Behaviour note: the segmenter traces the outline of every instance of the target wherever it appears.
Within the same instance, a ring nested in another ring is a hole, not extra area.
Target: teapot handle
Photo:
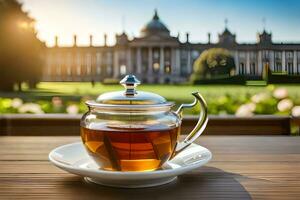
[[[199,118],[197,123],[193,130],[190,132],[184,140],[183,142],[178,142],[176,146],[175,150],[172,156],[173,157],[175,156],[187,147],[192,143],[202,134],[206,127],[208,120],[208,116],[207,105],[204,99],[199,92],[193,92],[192,94],[195,98],[194,102],[190,104],[182,104],[175,113],[182,119],[182,112],[184,108],[191,108],[197,105],[198,101],[200,104],[200,109]]]

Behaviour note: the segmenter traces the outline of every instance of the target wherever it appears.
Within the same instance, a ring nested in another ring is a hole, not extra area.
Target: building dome
[[[149,22],[142,28],[141,33],[142,36],[148,36],[154,34],[156,34],[168,36],[170,35],[170,32],[168,28],[161,22],[157,13],[157,11],[156,9],[153,17],[151,21]]]

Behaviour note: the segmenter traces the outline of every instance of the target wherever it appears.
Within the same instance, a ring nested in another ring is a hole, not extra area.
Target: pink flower
[[[256,104],[252,103],[247,103],[249,104],[244,104],[239,107],[235,114],[236,116],[243,117],[250,117],[254,115],[253,111],[254,113],[256,106]]]
[[[283,99],[288,97],[288,93],[287,89],[283,88],[278,88],[274,90],[273,95],[275,98],[279,99]]]
[[[293,102],[289,99],[284,99],[280,101],[277,105],[278,110],[281,112],[290,111],[293,106]]]
[[[74,104],[70,105],[66,108],[67,113],[70,114],[78,114],[79,110],[78,106]]]
[[[22,99],[18,98],[14,98],[13,100],[12,98],[11,105],[12,107],[16,109],[20,107],[20,105],[21,107],[23,103]]]
[[[296,117],[300,117],[300,106],[296,106],[292,108],[292,116]]]
[[[39,104],[31,103],[26,103],[24,104],[18,108],[18,112],[21,113],[27,113],[40,114],[44,113]]]
[[[269,94],[265,93],[257,93],[259,94],[254,94],[256,95],[252,96],[251,101],[255,103],[259,103],[264,101],[268,99],[270,97]]]

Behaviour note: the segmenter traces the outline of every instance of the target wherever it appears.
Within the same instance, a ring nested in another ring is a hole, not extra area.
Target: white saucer
[[[88,155],[82,143],[78,142],[61,146],[51,151],[49,155],[49,159],[53,164],[62,169],[71,173],[84,177],[88,181],[103,185],[115,187],[132,188],[138,188],[156,186],[169,183],[176,180],[177,176],[202,166],[208,162],[212,157],[211,151],[197,144],[193,144],[180,153],[174,158],[165,164],[162,169],[154,171],[144,172],[120,172],[103,170],[99,169],[92,159]]]

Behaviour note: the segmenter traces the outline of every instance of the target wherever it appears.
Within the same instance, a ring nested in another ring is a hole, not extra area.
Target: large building
[[[189,40],[189,34],[186,34],[186,42],[180,42],[178,37],[170,36],[170,31],[160,19],[156,10],[153,18],[141,29],[140,36],[129,40],[125,32],[116,36],[116,44],[112,46],[107,46],[106,41],[106,35],[104,36],[105,44],[102,46],[93,46],[92,36],[90,36],[90,46],[77,46],[75,35],[73,47],[58,47],[58,38],[56,37],[55,47],[47,48],[46,55],[46,65],[44,68],[43,81],[102,81],[108,78],[114,78],[118,79],[129,73],[134,73],[142,82],[155,83],[182,82],[187,81],[193,70],[193,63],[204,50],[219,47],[228,49],[232,54],[234,58],[236,68],[234,73],[256,77],[261,76],[263,67],[267,62],[273,72],[285,72],[289,74],[300,74],[300,44],[288,43],[273,43],[271,34],[264,31],[258,34],[257,43],[246,44],[236,43],[236,36],[230,32],[226,26],[224,32],[218,35],[219,39],[217,43],[210,43],[210,34],[208,34],[208,43],[191,43]]]

